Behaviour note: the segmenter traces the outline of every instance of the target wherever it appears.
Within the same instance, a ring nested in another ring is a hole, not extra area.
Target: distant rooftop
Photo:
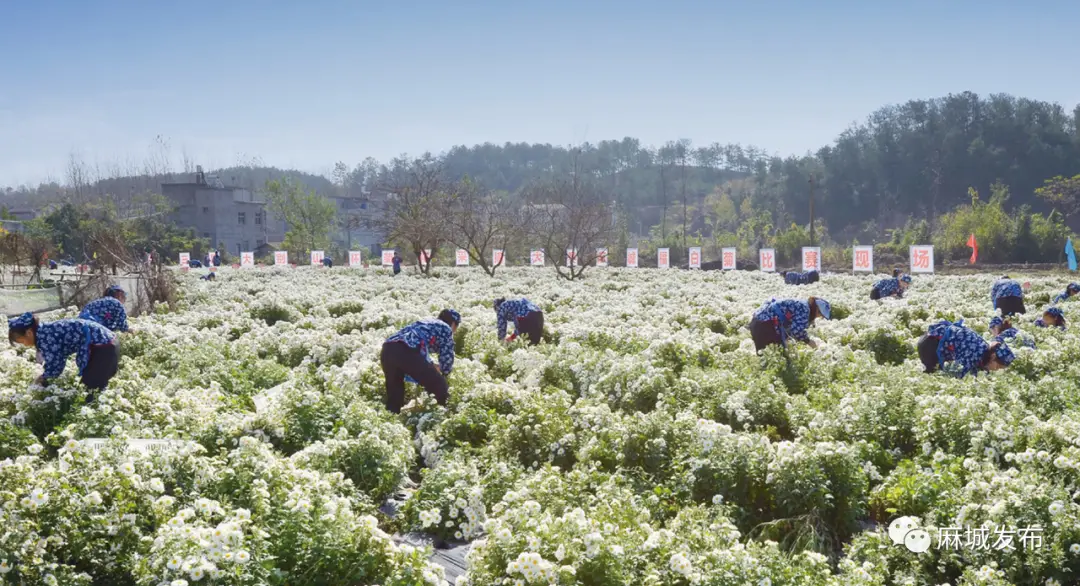
[[[237,186],[226,186],[216,187],[212,185],[200,183],[192,181],[193,182],[163,182],[161,186],[193,186],[207,190],[222,190],[226,191],[245,190],[248,188]]]

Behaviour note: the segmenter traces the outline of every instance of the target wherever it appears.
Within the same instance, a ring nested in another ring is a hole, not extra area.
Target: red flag
[[[970,258],[970,264],[975,264],[977,260],[978,250],[977,242],[974,234],[972,233],[969,237],[967,244],[968,247],[972,248],[972,254]]]

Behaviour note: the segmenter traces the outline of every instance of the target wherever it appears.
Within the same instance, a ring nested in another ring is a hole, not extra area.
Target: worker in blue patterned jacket
[[[460,313],[451,309],[444,309],[436,319],[424,319],[407,326],[387,339],[382,347],[380,361],[385,376],[387,409],[393,413],[399,413],[405,402],[405,377],[413,379],[436,398],[439,405],[446,405],[448,398],[448,384],[445,377],[451,373],[455,358],[454,335],[461,320]],[[439,354],[439,365],[432,364],[427,357],[431,350]]]
[[[515,331],[507,341],[514,341],[518,335],[523,334],[528,340],[530,346],[539,344],[543,333],[544,317],[542,310],[527,299],[507,300],[503,298],[494,299],[494,307],[497,318],[497,331],[500,342],[506,338],[508,322],[513,322],[515,326]]]
[[[1049,307],[1044,311],[1043,316],[1034,322],[1037,327],[1056,327],[1063,331],[1066,329],[1066,324],[1063,312],[1059,307]]]
[[[810,339],[807,330],[818,316],[831,320],[831,306],[826,300],[810,296],[807,301],[792,299],[778,301],[774,299],[766,303],[754,312],[749,326],[756,350],[759,352],[769,345],[780,344],[786,347],[788,339],[793,339],[807,344],[812,347],[816,347],[816,343]]]
[[[820,281],[819,271],[815,270],[811,270],[804,273],[795,271],[784,271],[782,274],[786,284],[793,285],[802,285],[811,284]]]
[[[1066,288],[1064,292],[1054,297],[1053,302],[1055,304],[1059,302],[1064,301],[1080,293],[1080,284],[1076,283],[1070,283]]]
[[[44,372],[36,381],[43,386],[63,373],[68,356],[75,354],[81,382],[93,392],[87,400],[92,400],[94,391],[104,389],[118,370],[118,356],[114,333],[96,322],[82,319],[64,319],[42,324],[29,312],[8,321],[10,343],[33,347],[38,350],[40,360],[44,365]]]
[[[112,285],[106,289],[103,297],[88,303],[79,314],[79,318],[94,321],[114,332],[129,332],[129,328],[126,311],[124,305],[126,301],[126,292],[118,285]]]
[[[1003,342],[1007,343],[1012,347],[1026,347],[1034,349],[1036,345],[1034,341],[1029,335],[1021,333],[1013,326],[1009,320],[996,316],[990,320],[989,329],[994,341]]]
[[[976,373],[981,370],[992,371],[1004,369],[1012,363],[1015,357],[1006,343],[996,340],[992,343],[988,343],[976,332],[964,326],[961,320],[955,324],[946,320],[932,325],[928,329],[927,334],[918,342],[918,352],[926,373],[933,373],[939,368],[944,369],[947,362],[953,362],[951,370],[961,378],[970,373]]]
[[[879,300],[887,297],[894,296],[900,299],[904,292],[910,285],[912,281],[911,277],[906,274],[902,274],[897,277],[882,279],[876,282],[873,287],[870,296],[870,300]]]
[[[991,300],[995,309],[1000,309],[1003,316],[1007,317],[1016,314],[1022,314],[1026,312],[1023,296],[1023,289],[1021,285],[1018,281],[1011,279],[1006,275],[994,282],[991,288]]]

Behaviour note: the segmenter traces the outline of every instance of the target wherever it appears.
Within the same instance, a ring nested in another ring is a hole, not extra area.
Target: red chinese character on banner
[[[542,252],[538,251],[533,251],[531,259],[533,264],[539,264],[543,262]]]
[[[658,256],[659,264],[664,265],[668,264],[668,253],[665,251],[658,253]]]
[[[500,250],[495,252],[495,263],[493,263],[497,266],[501,266],[503,262],[503,251]]]
[[[816,269],[818,266],[818,255],[817,251],[806,251],[804,259],[804,267],[811,269]]]
[[[924,249],[915,249],[912,263],[914,268],[921,268],[928,269],[930,265],[929,252]]]
[[[607,262],[607,254],[606,250],[599,250],[597,258],[598,262],[602,264]]]
[[[763,269],[774,269],[774,258],[772,252],[763,252],[761,256],[761,263]]]
[[[733,265],[735,261],[734,260],[734,253],[730,252],[723,252],[723,266],[728,267]]]
[[[629,265],[633,265],[637,264],[637,251],[632,251],[627,253],[627,262]]]
[[[862,268],[869,268],[870,262],[870,258],[869,251],[865,250],[857,250],[855,253],[855,262],[857,267]]]

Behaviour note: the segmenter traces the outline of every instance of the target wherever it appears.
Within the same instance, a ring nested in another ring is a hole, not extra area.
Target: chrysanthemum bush
[[[31,349],[6,348],[0,360],[0,584],[437,584],[443,575],[425,551],[394,542],[393,532],[414,531],[473,544],[462,584],[710,584],[823,585],[1076,583],[1080,564],[1080,341],[1072,331],[1034,329],[1027,317],[1013,322],[1037,342],[1038,350],[1020,349],[1010,370],[958,380],[923,373],[913,348],[928,324],[947,317],[986,333],[991,277],[918,277],[904,300],[869,301],[870,277],[827,275],[813,286],[785,286],[775,274],[590,269],[583,281],[559,282],[548,272],[529,268],[503,270],[495,280],[472,269],[441,270],[432,278],[369,269],[225,270],[214,284],[187,277],[178,311],[134,319],[138,333],[122,337],[121,369],[106,391],[88,404],[73,365],[47,389],[32,384],[40,372]],[[451,306],[464,316],[447,408],[411,384],[402,416],[386,413],[378,348],[396,328]],[[762,301],[813,295],[832,301],[837,319],[816,323],[817,350],[797,345],[756,354],[744,325]],[[884,526],[899,515],[916,516],[923,527],[1043,528],[1038,549],[936,548],[919,555],[891,542]],[[491,299],[524,295],[546,309],[546,344],[498,342]],[[1033,277],[1034,298],[1064,289],[1065,277]],[[126,447],[127,438],[172,439],[176,443],[146,453]],[[377,510],[384,498],[408,494],[397,518]],[[94,450],[87,438],[106,438],[105,446]],[[44,319],[75,315],[72,307]],[[1071,323],[1075,302],[1064,303]]]

